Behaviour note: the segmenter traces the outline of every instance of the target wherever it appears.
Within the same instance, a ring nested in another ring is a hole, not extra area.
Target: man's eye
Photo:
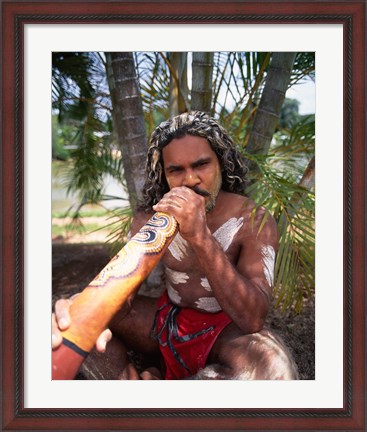
[[[208,165],[209,162],[207,161],[203,161],[199,163],[197,163],[199,164],[196,166],[201,167]]]

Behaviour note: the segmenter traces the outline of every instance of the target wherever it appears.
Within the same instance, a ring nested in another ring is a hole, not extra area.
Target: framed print
[[[3,36],[2,47],[2,355],[2,426],[4,430],[73,430],[77,429],[122,430],[365,430],[365,239],[365,12],[365,1],[327,1],[321,2],[306,1],[214,2],[108,2],[20,2],[4,1],[2,11]],[[316,169],[316,371],[314,380],[282,382],[217,382],[185,381],[138,382],[51,381],[50,361],[51,238],[50,233],[51,161],[51,56],[55,51],[197,51],[314,51],[316,58],[316,136],[317,146]]]

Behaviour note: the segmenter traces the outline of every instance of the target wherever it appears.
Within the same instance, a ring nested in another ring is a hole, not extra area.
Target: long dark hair
[[[222,189],[229,192],[243,194],[247,183],[246,178],[247,169],[245,161],[242,159],[227,131],[214,119],[204,112],[192,111],[177,116],[167,121],[162,122],[152,133],[147,157],[145,183],[143,189],[143,202],[140,207],[146,210],[151,210],[151,207],[158,202],[169,189],[164,173],[162,153],[162,149],[170,143],[174,139],[183,137],[187,135],[202,137],[206,139],[218,158],[222,171]]]

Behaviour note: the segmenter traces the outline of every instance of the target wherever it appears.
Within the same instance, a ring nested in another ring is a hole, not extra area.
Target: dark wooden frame
[[[364,293],[365,279],[365,132],[365,22],[366,4],[364,0],[348,1],[276,1],[192,2],[139,2],[130,3],[110,2],[34,2],[24,1],[18,3],[4,0],[2,6],[2,276],[2,424],[3,430],[46,430],[96,429],[105,430],[149,429],[166,430],[184,429],[199,430],[228,429],[287,430],[365,430],[365,332],[364,323],[365,301]],[[23,405],[23,222],[24,214],[23,169],[23,30],[25,23],[113,23],[117,22],[142,23],[263,23],[284,24],[319,23],[326,24],[339,23],[344,26],[344,244],[344,406],[340,409],[105,409],[26,409]]]

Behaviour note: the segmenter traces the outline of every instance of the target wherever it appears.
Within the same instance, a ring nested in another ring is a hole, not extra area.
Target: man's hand
[[[128,363],[119,377],[120,380],[162,380],[162,375],[160,371],[155,367],[150,367],[146,369],[139,374],[135,366],[130,362],[128,362]]]
[[[68,299],[62,299],[58,300],[55,304],[55,313],[52,314],[52,349],[56,349],[61,345],[62,341],[62,335],[61,331],[64,331],[68,329],[71,323],[71,319],[69,311],[71,305],[73,301],[78,294],[77,294]],[[97,351],[102,353],[105,352],[107,343],[112,339],[112,333],[108,328],[102,332],[98,338],[96,343],[96,347]]]
[[[208,229],[206,222],[205,197],[200,195],[189,188],[184,186],[173,188],[167,193],[163,197],[157,204],[153,206],[153,211],[158,211],[165,212],[175,217],[179,225],[181,236],[190,242],[198,240]]]

